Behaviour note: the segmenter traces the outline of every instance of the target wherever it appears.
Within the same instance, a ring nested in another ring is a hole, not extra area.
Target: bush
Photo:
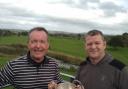
[[[4,45],[0,46],[0,53],[11,55],[18,55],[16,54],[21,55],[22,55],[26,53],[27,49],[25,45],[17,44],[11,44],[13,45],[8,45],[2,46]]]

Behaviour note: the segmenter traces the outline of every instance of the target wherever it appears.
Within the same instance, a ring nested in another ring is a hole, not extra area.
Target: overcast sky
[[[108,34],[121,34],[125,32],[128,32],[128,0],[0,0],[0,28],[20,29],[24,29],[28,30],[36,26],[42,26],[49,30],[50,31],[61,31],[77,33],[86,32],[93,29],[97,29],[103,31],[103,33]]]

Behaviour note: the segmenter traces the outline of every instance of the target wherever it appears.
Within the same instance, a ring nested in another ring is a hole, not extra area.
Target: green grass
[[[9,62],[8,58],[4,57],[0,57],[0,67],[2,67],[8,60]]]
[[[113,55],[113,57],[123,62],[128,65],[128,48],[120,48],[116,49],[112,48],[110,48],[109,47],[108,52]]]
[[[84,45],[83,40],[78,40],[77,38],[73,38],[59,37],[50,37],[50,50],[60,52],[62,52],[66,54],[69,54],[74,56],[83,58],[85,55],[84,49]]]
[[[8,55],[1,55],[0,53],[0,67],[4,66],[7,62],[13,59],[15,57]]]
[[[63,80],[71,81],[71,78],[66,76],[62,76],[64,75],[61,76]]]
[[[13,35],[15,36],[10,36],[0,37],[0,45],[4,45],[17,44],[26,44],[27,42],[27,37],[25,36],[19,36]]]

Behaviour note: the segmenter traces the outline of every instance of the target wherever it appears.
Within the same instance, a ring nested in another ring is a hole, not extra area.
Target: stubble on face
[[[103,40],[101,36],[102,35],[96,35],[92,36],[87,36],[85,39],[86,43],[85,44],[85,49],[87,53],[89,58],[95,63],[99,62],[104,56],[105,55],[106,41]]]

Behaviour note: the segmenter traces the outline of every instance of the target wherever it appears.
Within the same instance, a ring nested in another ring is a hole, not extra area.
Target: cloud
[[[128,32],[127,28],[128,22],[128,17],[127,8],[128,8],[127,3],[128,5],[127,0],[35,0],[9,0],[1,0],[0,3],[0,27],[7,28],[8,28],[29,29],[35,26],[43,26],[47,28],[48,30],[53,31],[51,30],[58,31],[64,31],[78,33],[82,32],[86,32],[92,29],[97,29],[101,30],[105,33],[110,34],[121,34],[125,32]]]
[[[103,2],[105,3],[100,3],[100,4],[99,8],[103,10],[106,16],[115,16],[116,13],[126,13],[127,11],[121,6],[116,5],[115,3],[109,2]]]

